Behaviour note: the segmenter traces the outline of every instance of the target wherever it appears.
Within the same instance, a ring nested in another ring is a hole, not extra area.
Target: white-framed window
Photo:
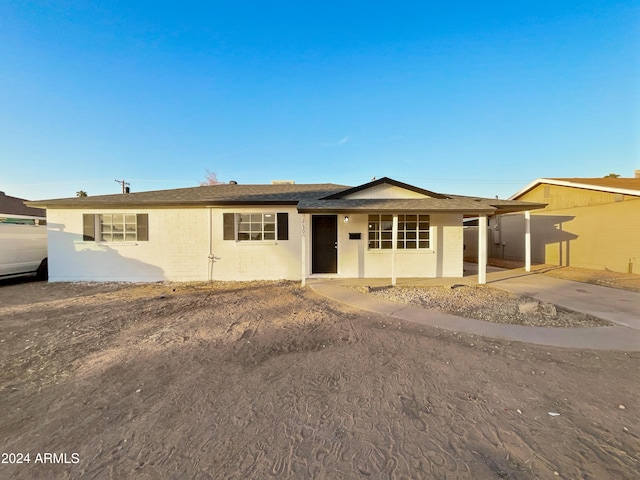
[[[83,241],[111,242],[116,243],[125,242],[148,241],[148,214],[110,213],[106,214],[83,214]]]
[[[417,214],[398,214],[398,233],[396,249],[430,249],[430,219],[429,215]],[[387,214],[370,214],[368,217],[368,243],[369,249],[392,249],[393,242],[392,237],[393,215]]]
[[[242,213],[236,215],[237,227],[237,241],[251,241],[276,240],[276,214],[272,212],[270,213]]]
[[[223,213],[223,240],[234,240],[240,242],[256,242],[282,240],[288,240],[288,213],[262,212],[246,212],[241,213]]]

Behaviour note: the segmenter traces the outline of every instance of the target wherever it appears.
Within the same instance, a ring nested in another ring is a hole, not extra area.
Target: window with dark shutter
[[[277,240],[288,240],[288,232],[289,228],[288,221],[288,213],[277,213]]]

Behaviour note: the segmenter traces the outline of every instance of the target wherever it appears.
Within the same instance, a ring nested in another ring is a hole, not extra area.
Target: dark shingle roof
[[[297,204],[299,200],[320,198],[350,187],[333,184],[259,184],[249,185],[227,184],[214,185],[167,190],[150,191],[134,193],[70,198],[34,201],[28,204],[51,208],[77,208],[151,206],[191,206],[214,205],[259,204]]]
[[[398,199],[349,199],[342,196],[364,189],[359,187],[354,188],[335,184],[264,184],[252,185],[221,184],[216,185],[135,193],[33,201],[30,205],[46,208],[123,208],[179,206],[268,205],[297,205],[300,213],[384,211],[382,212],[416,212],[421,211],[462,213],[467,215],[501,213],[541,208],[546,205],[534,203],[439,194],[410,186],[410,190],[431,195],[424,198]],[[408,185],[386,178],[366,184],[370,187],[383,183],[404,187]]]
[[[9,214],[16,215],[33,216],[45,218],[45,211],[39,208],[30,208],[23,203],[28,200],[20,198],[6,195],[4,192],[0,192],[0,215],[5,215]]]

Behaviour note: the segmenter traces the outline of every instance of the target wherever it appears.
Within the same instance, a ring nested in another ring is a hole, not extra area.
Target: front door
[[[312,273],[337,273],[337,215],[312,215]]]

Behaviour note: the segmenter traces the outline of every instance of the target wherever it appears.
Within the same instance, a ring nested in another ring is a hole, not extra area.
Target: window
[[[393,215],[369,215],[369,249],[392,249],[392,233]]]
[[[123,242],[148,241],[148,214],[135,214],[114,213],[110,214],[83,214],[83,241]]]
[[[224,230],[223,235],[224,240],[233,240],[245,242],[250,242],[282,240],[288,240],[288,213],[269,213],[223,213],[223,226]]]
[[[430,237],[429,233],[430,223],[429,215],[401,214],[398,217],[398,235],[396,248],[401,249],[428,249],[430,246]],[[368,221],[369,249],[392,249],[392,237],[393,215],[379,215],[369,215]]]

